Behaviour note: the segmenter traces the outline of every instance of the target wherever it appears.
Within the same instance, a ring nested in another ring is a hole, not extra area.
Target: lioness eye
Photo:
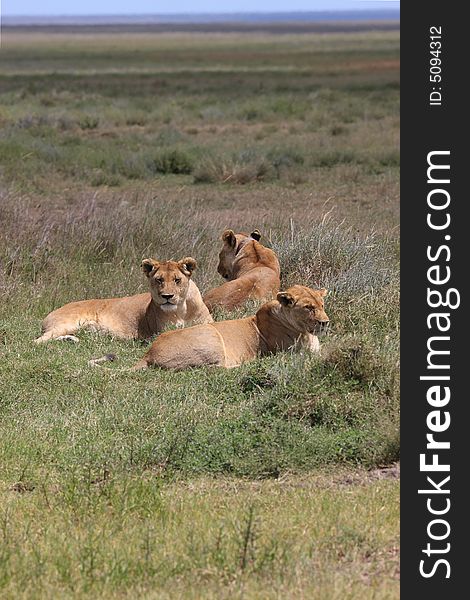
[[[178,284],[182,283],[181,282],[181,279],[179,278],[175,278],[175,282]]]
[[[156,278],[156,282],[159,284],[163,284],[163,280],[162,278],[158,278],[157,280]]]

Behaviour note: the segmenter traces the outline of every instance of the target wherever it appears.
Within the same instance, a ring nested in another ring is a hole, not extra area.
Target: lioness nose
[[[161,294],[161,296],[165,299],[169,299],[173,298],[174,294]]]

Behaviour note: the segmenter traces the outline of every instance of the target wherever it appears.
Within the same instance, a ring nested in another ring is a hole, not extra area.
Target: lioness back
[[[136,369],[153,365],[157,365],[162,368],[175,369],[181,369],[190,367],[211,366],[223,366],[224,358],[223,342],[215,329],[210,325],[199,325],[183,330],[174,330],[161,334],[153,344],[142,360],[143,364],[139,368],[136,364]]]
[[[171,369],[183,369],[191,367],[214,366],[230,368],[238,365],[257,356],[259,349],[259,338],[254,322],[254,316],[243,319],[216,322],[211,324],[195,326],[182,330],[174,330],[161,334],[154,342],[143,358],[134,368],[139,369],[154,366]]]
[[[203,298],[205,303],[211,311],[216,307],[231,309],[241,306],[250,299],[257,300],[268,300],[274,298],[280,287],[280,266],[276,255],[273,250],[264,246],[259,242],[260,234],[256,231],[249,236],[241,233],[236,234],[231,230],[227,230],[221,235],[224,244],[219,256],[218,273],[228,281],[223,284],[207,292]]]
[[[79,329],[85,329],[110,333],[121,338],[142,338],[149,337],[149,332],[157,326],[152,322],[155,316],[150,309],[152,300],[149,292],[138,295],[120,298],[99,299],[71,302],[51,312],[44,320],[42,325],[43,335],[35,341],[44,341],[66,335],[71,335]]]

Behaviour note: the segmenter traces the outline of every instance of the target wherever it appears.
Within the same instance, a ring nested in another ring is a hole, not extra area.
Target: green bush
[[[168,150],[160,152],[161,153],[154,158],[154,168],[157,173],[170,174],[190,174],[193,169],[193,162],[191,156],[182,150],[175,149],[173,150]]]

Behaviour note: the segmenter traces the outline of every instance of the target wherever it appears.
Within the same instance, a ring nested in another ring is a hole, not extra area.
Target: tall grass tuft
[[[263,155],[253,150],[246,150],[230,156],[225,156],[217,157],[209,155],[201,159],[196,165],[194,171],[194,179],[195,183],[214,183],[219,182],[224,183],[245,184],[258,181],[265,181],[273,178],[275,174],[272,163]]]

